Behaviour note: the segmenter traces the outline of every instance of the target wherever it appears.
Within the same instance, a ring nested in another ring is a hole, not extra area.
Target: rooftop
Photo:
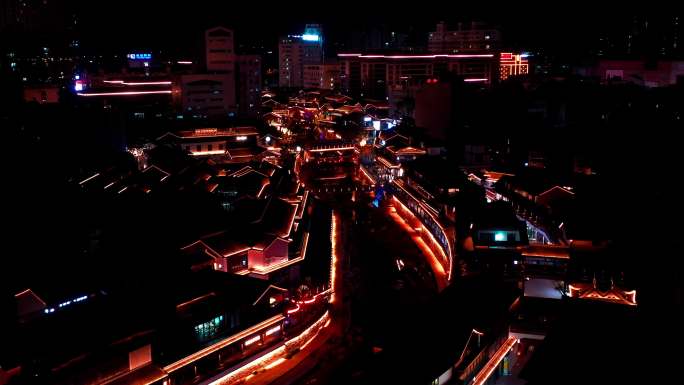
[[[192,130],[181,131],[173,133],[172,132],[168,132],[156,139],[161,140],[168,136],[184,139],[189,138],[218,137],[229,137],[253,135],[258,135],[258,132],[255,127],[232,127],[228,128],[199,128]]]

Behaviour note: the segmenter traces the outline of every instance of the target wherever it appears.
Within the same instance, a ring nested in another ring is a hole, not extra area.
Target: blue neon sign
[[[320,36],[315,34],[303,34],[301,37],[302,40],[307,41],[312,41],[316,42],[320,40]]]
[[[127,57],[131,60],[150,60],[152,55],[150,54],[152,53],[132,53],[127,55]]]

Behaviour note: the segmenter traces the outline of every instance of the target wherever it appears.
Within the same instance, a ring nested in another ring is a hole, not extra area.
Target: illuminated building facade
[[[279,87],[299,87],[303,86],[303,64],[302,66],[303,54],[302,47],[300,39],[292,36],[281,37],[279,44]]]
[[[332,90],[340,87],[340,66],[335,62],[331,63],[310,65],[305,65],[303,77],[304,77],[303,86],[305,88],[314,88]]]
[[[305,31],[301,38],[303,58],[302,61],[302,65],[313,65],[322,63],[324,58],[323,45],[323,33],[321,25],[317,24],[307,24],[305,27]]]
[[[502,53],[500,55],[500,75],[499,73],[500,80],[505,80],[512,76],[525,75],[529,73],[529,64],[526,54]]]
[[[488,28],[484,25],[476,22],[470,23],[459,23],[457,30],[449,30],[445,22],[441,22],[437,24],[435,31],[429,33],[428,40],[428,50],[432,53],[450,53],[473,52],[481,52],[492,51],[498,48],[501,40],[500,32],[496,29]]]
[[[568,285],[566,296],[573,298],[602,301],[625,305],[632,306],[636,306],[637,302],[636,298],[637,292],[636,290],[625,290],[616,286],[611,282],[610,287],[606,290],[601,290],[597,284],[596,279],[594,279],[592,283],[573,283]]]
[[[258,131],[253,127],[233,127],[228,129],[208,128],[199,128],[191,131],[169,132],[157,138],[157,142],[170,142],[178,145],[184,150],[194,156],[226,155],[230,156],[232,152],[237,154],[240,150],[256,146]]]
[[[306,66],[319,66],[323,64],[323,37],[321,25],[315,24],[307,24],[303,35],[289,35],[281,38],[279,42],[279,87],[304,87],[304,74]]]
[[[263,191],[270,183],[262,184],[256,198],[246,198],[234,203],[232,218],[240,219],[240,225],[221,232],[210,234],[184,247],[183,252],[189,257],[200,256],[208,261],[214,270],[242,275],[248,275],[264,279],[274,279],[282,271],[285,276],[289,276],[289,267],[303,261],[306,257],[309,235],[300,222],[308,220],[305,211],[309,195],[301,187],[288,199],[270,194],[264,195]],[[227,178],[236,177],[230,174]],[[246,174],[237,176],[244,177]]]
[[[342,88],[348,93],[372,97],[385,98],[390,88],[407,88],[411,86],[424,84],[444,74],[452,74],[463,77],[465,82],[490,83],[496,75],[495,55],[487,53],[460,54],[404,55],[381,55],[350,53],[337,54],[341,64]]]

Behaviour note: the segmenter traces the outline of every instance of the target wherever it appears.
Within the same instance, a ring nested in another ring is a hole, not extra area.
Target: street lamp
[[[477,335],[478,344],[477,345],[479,349],[480,347],[481,337],[484,333],[481,332],[475,329],[474,329],[471,331]]]
[[[467,350],[468,346],[473,335],[473,334],[477,335],[478,341],[478,349],[480,346],[480,338],[484,333],[479,331],[475,329],[472,329],[467,340],[463,350],[460,356],[458,361],[454,365],[454,367],[457,367],[463,360]]]

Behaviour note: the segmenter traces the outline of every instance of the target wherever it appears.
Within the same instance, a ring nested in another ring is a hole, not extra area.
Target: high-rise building
[[[612,28],[603,32],[599,35],[598,44],[596,51],[597,55],[613,59],[636,58],[651,57],[649,58],[664,57],[672,59],[681,59],[684,55],[684,48],[681,43],[684,33],[681,26],[682,15],[673,14],[673,15],[650,16],[641,15],[632,17],[628,20],[622,20]]]
[[[293,87],[302,86],[303,82],[302,50],[300,38],[291,36],[281,37],[279,44],[279,87]]]
[[[210,117],[220,117],[233,116],[237,111],[236,88],[236,56],[234,50],[234,38],[232,30],[222,27],[209,28],[205,33],[206,66],[208,74],[192,74],[182,75],[180,80],[181,90],[181,102],[183,113],[199,118]]]
[[[307,24],[303,35],[289,35],[280,39],[279,44],[279,85],[282,87],[304,87],[304,70],[306,66],[314,66],[323,64],[323,38],[321,25],[315,24]]]
[[[340,65],[335,61],[333,62],[326,62],[325,64],[311,65],[304,65],[304,73],[303,88],[315,88],[332,90],[340,87]]]
[[[218,73],[216,74],[196,74],[182,75],[180,79],[182,95],[181,96],[181,104],[183,109],[183,113],[196,118],[209,118],[234,116],[237,110],[235,95],[235,79],[234,74],[229,75],[227,74]]]
[[[207,71],[211,72],[234,73],[235,69],[235,57],[233,31],[223,27],[216,27],[205,31],[205,37],[206,59]]]
[[[451,54],[431,55],[412,54],[408,55],[392,55],[345,53],[338,54],[341,64],[341,86],[345,92],[355,95],[377,98],[385,98],[390,90],[396,91],[432,81],[444,75],[455,75],[463,78],[466,83],[490,84],[497,77],[496,72],[498,70],[497,55],[490,53]]]
[[[304,33],[301,37],[302,49],[303,53],[302,60],[302,65],[309,65],[322,64],[324,56],[323,47],[323,40],[322,27],[318,24],[307,24]]]
[[[262,61],[260,55],[238,55],[237,58],[238,111],[240,115],[253,116],[257,114],[260,104],[261,78],[261,69]]]
[[[474,22],[466,24],[459,23],[457,30],[449,30],[445,22],[441,22],[437,24],[435,31],[429,33],[428,42],[428,50],[433,53],[483,52],[492,51],[499,47],[501,39],[500,33],[497,29],[489,28],[480,23]]]

